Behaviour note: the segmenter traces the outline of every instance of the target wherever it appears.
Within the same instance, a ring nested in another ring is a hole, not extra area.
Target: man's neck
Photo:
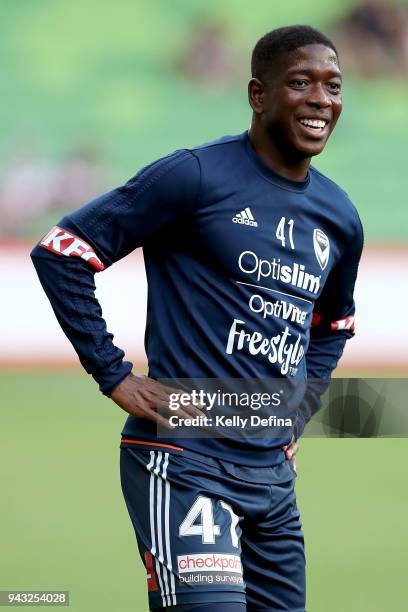
[[[249,138],[254,149],[265,165],[281,176],[294,180],[302,180],[306,177],[310,163],[310,158],[290,159],[283,153],[276,146],[268,134],[255,123],[253,121],[248,132]]]

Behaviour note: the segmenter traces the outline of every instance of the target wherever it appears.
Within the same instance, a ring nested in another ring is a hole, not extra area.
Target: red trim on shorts
[[[157,582],[156,575],[153,565],[153,556],[150,551],[146,551],[144,555],[147,576],[147,580],[148,592],[153,592],[159,589]]]
[[[139,441],[131,439],[122,438],[121,441],[123,443],[127,443],[139,445],[148,446],[162,447],[180,451],[181,451],[185,450],[181,447],[179,447],[172,445],[161,443],[156,443],[141,441]]]

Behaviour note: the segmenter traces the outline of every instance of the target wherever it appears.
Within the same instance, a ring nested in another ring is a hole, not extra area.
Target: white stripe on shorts
[[[147,468],[150,472],[149,506],[151,541],[152,543],[151,552],[155,559],[155,563],[161,594],[163,606],[167,606],[176,605],[175,582],[172,566],[170,543],[169,518],[170,494],[170,485],[166,478],[169,461],[169,453],[164,453],[164,461],[162,464],[163,453],[158,450],[156,458],[156,451],[150,451],[150,461]],[[162,519],[163,495],[163,480],[165,481],[164,498],[164,532],[166,555],[166,561],[164,558],[164,549]],[[155,481],[157,484],[155,496]]]
[[[175,582],[174,575],[172,569],[172,563],[170,543],[169,515],[170,497],[170,483],[166,480],[167,474],[167,469],[169,461],[169,453],[166,453],[165,462],[163,468],[163,478],[165,482],[165,537],[166,547],[167,565],[170,575],[171,588],[170,593],[171,601],[172,605],[176,605]]]

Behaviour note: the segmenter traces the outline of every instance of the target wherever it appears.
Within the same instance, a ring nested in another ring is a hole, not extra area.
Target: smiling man
[[[341,73],[334,45],[325,37],[321,35],[314,38],[315,42],[297,47],[303,36],[292,28],[274,31],[262,38],[255,47],[252,59],[252,78],[248,86],[250,103],[254,112],[250,133],[250,138],[257,152],[267,164],[279,173],[296,180],[301,180],[306,177],[311,157],[319,154],[323,149],[340,115],[342,107],[341,90]],[[280,37],[286,30],[287,36]]]
[[[252,77],[247,88],[253,113],[250,130],[193,148],[180,150],[147,166],[127,183],[67,216],[41,240],[31,254],[41,281],[61,325],[76,350],[85,369],[96,379],[102,392],[129,414],[122,434],[121,455],[122,488],[136,534],[139,551],[146,568],[149,603],[151,610],[238,612],[257,610],[305,612],[305,584],[303,535],[294,492],[296,442],[319,401],[313,397],[304,402],[289,434],[259,437],[209,436],[158,437],[157,424],[166,425],[167,391],[156,381],[161,378],[308,379],[329,380],[347,341],[354,333],[354,287],[363,240],[360,218],[345,192],[310,165],[311,158],[322,151],[341,113],[341,74],[336,50],[329,38],[307,26],[292,26],[271,31],[258,42],[252,54]],[[134,376],[122,350],[114,345],[95,295],[94,276],[139,246],[143,246],[149,292],[146,337],[149,377]],[[201,417],[197,407],[182,404],[177,418]],[[268,423],[276,412],[272,405]]]

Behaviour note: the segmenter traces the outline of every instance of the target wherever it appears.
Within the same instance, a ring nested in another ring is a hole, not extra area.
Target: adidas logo
[[[258,227],[258,223],[255,220],[253,216],[249,207],[248,207],[243,210],[242,211],[237,213],[231,220],[235,223],[247,225],[255,227]]]

